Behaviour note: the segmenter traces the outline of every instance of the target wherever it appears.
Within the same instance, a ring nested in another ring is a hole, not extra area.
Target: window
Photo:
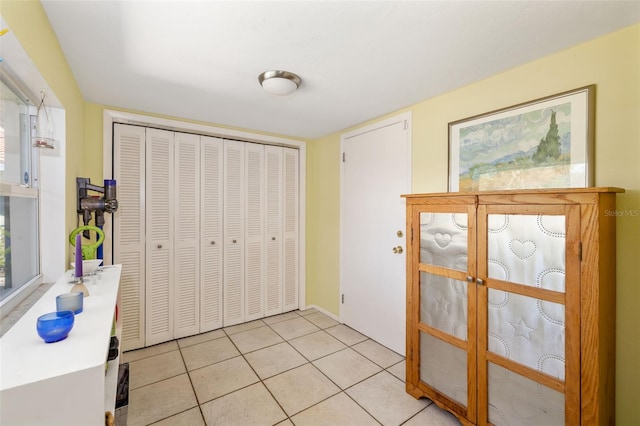
[[[38,227],[38,212],[39,198],[34,171],[37,171],[37,156],[32,148],[30,131],[32,119],[30,107],[17,90],[12,89],[10,81],[0,81],[0,303],[24,285],[30,282],[40,274]]]

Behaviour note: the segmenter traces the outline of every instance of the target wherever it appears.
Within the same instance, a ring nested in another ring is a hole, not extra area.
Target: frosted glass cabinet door
[[[485,318],[483,329],[478,329],[483,342],[479,346],[479,371],[485,370],[486,383],[479,383],[480,388],[487,391],[487,418],[491,424],[565,424],[565,395],[571,386],[580,386],[572,382],[579,376],[575,363],[569,366],[570,348],[579,346],[579,336],[570,333],[580,327],[568,325],[569,313],[576,305],[579,283],[573,280],[572,294],[568,294],[567,277],[571,272],[575,277],[577,261],[567,259],[569,209],[538,207],[538,215],[533,207],[501,213],[499,206],[492,206],[479,212],[479,229],[486,237],[486,251],[479,248],[479,261],[486,270],[486,283],[480,291],[479,318]]]
[[[546,215],[505,215],[489,214],[487,220],[488,230],[487,239],[488,277],[519,284],[565,293],[565,217]],[[564,380],[565,344],[565,308],[563,304],[489,288],[488,293],[488,320],[489,350],[531,368]]]
[[[420,279],[420,322],[463,340],[467,341],[468,294],[467,281],[460,278],[466,277],[468,260],[468,215],[464,213],[442,212],[420,212],[420,250],[419,257],[421,266]],[[452,270],[450,274],[441,268]]]
[[[427,264],[464,271],[467,271],[468,233],[468,219],[466,213],[452,213],[420,212],[420,263]]]
[[[419,216],[419,234],[420,240],[418,257],[419,261],[419,313],[420,332],[418,337],[420,356],[419,380],[430,388],[437,395],[446,395],[450,400],[450,407],[457,406],[456,410],[466,412],[465,416],[474,417],[471,407],[475,405],[473,392],[470,396],[468,388],[475,389],[475,375],[470,376],[470,366],[475,365],[475,330],[469,332],[469,318],[475,318],[475,311],[470,311],[471,306],[475,306],[475,285],[466,279],[470,275],[469,266],[469,221],[471,216],[466,207],[460,212],[454,207],[449,212],[437,207],[432,211],[420,211]],[[473,245],[471,252],[476,251]]]
[[[449,334],[457,337],[462,340],[467,340],[467,321],[468,299],[467,282],[456,280],[425,272],[420,272],[420,321],[423,323]]]

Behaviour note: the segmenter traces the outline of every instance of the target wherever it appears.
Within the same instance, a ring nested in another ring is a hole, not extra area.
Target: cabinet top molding
[[[582,193],[586,194],[599,193],[623,193],[626,191],[622,188],[614,187],[589,187],[587,188],[569,188],[547,189],[528,189],[506,190],[479,191],[471,192],[448,192],[430,193],[408,194],[402,194],[401,197],[409,199],[413,198],[430,197],[474,196],[512,195],[523,195],[556,194],[560,195],[565,194],[571,194]]]

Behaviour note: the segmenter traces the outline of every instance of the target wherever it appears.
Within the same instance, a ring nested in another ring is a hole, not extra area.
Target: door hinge
[[[580,242],[578,248],[578,253],[579,261],[582,262],[582,242]]]
[[[414,231],[412,226],[410,234],[410,239],[411,243],[413,243],[413,239]]]
[[[404,120],[404,130],[407,130],[408,128],[408,124],[407,120]]]
[[[341,303],[344,304],[344,294],[342,294],[341,297]]]
[[[346,162],[346,154],[344,151],[342,154],[342,162]]]

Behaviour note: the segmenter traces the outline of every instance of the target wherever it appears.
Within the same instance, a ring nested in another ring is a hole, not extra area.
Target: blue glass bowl
[[[58,311],[45,314],[41,316],[37,319],[37,331],[40,337],[47,343],[51,343],[63,340],[67,337],[74,324],[74,315],[73,311]]]

